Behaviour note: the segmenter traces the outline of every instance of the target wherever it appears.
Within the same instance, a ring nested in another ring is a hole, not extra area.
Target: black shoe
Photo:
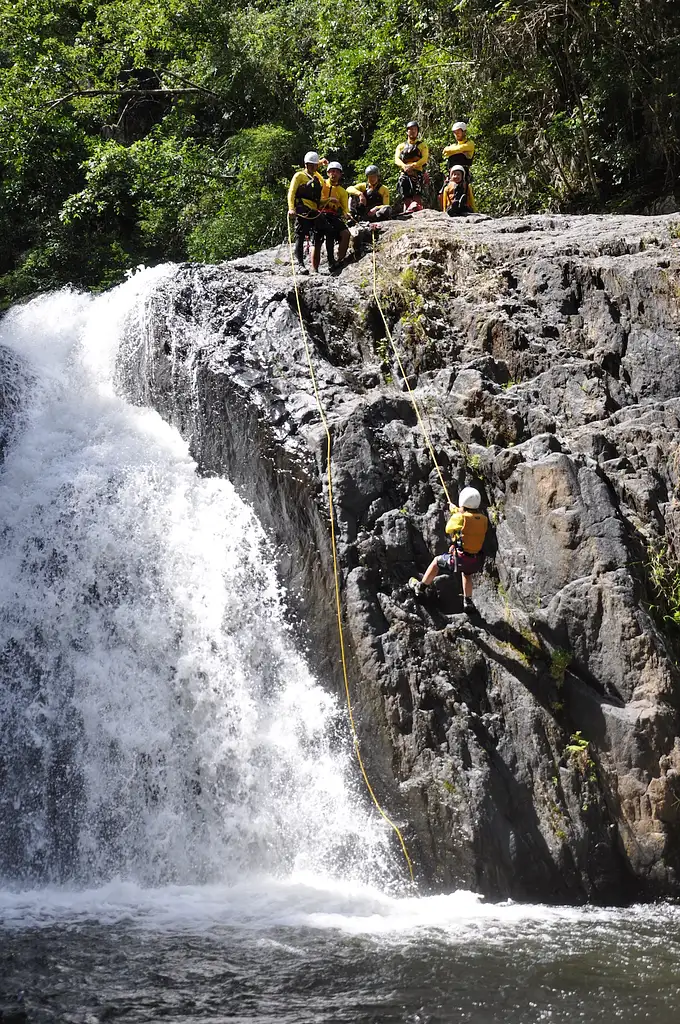
[[[430,588],[415,577],[411,577],[408,582],[408,587],[412,590],[416,597],[421,598],[426,597],[429,593]]]
[[[468,614],[474,614],[478,611],[472,599],[472,598],[463,597],[463,611]]]
[[[309,271],[305,264],[297,261],[295,269],[298,276],[307,276],[309,273]]]

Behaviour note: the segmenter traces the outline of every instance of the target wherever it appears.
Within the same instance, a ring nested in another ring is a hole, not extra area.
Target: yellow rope
[[[443,490],[449,505],[453,505],[432,444],[413,391],[410,385],[399,354],[395,344],[378,295],[377,288],[376,253],[375,238],[373,235],[373,295],[385,327],[386,334],[397,362],[420,426]]]
[[[407,863],[411,881],[414,880],[413,867],[401,831],[383,809],[370,784],[360,751],[351,701],[342,619],[339,572],[337,554],[334,501],[333,494],[331,454],[332,446],[331,434],[321,401],[302,312],[293,252],[290,219],[288,217],[288,240],[298,315],[309,370],[317,405],[326,436],[327,446],[327,476],[334,578],[337,621],[342,668],[348,715],[355,753],[365,784],[373,802],[381,816],[394,831],[397,836],[403,853]]]

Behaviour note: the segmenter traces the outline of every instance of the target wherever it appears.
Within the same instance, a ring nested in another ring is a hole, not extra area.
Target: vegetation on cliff
[[[391,175],[393,151],[407,117],[419,118],[436,161],[456,119],[468,119],[478,147],[475,188],[482,207],[492,213],[545,209],[635,209],[673,189],[680,159],[677,72],[680,38],[680,9],[670,0],[499,0],[383,0],[370,6],[355,0],[263,0],[244,4],[217,0],[0,0],[0,303],[69,281],[88,286],[108,286],[136,263],[170,259],[217,260],[252,251],[281,237],[284,186],[302,151],[311,145],[357,169],[375,160]]]

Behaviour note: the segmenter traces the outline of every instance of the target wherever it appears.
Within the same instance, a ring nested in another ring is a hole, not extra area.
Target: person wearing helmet
[[[319,208],[325,220],[325,232],[327,257],[329,270],[334,270],[345,258],[350,240],[350,233],[345,221],[349,216],[349,204],[348,193],[340,184],[343,173],[342,165],[337,161],[333,161],[327,165],[328,177],[323,183]],[[336,262],[335,255],[335,241],[338,241],[338,257]]]
[[[450,505],[450,517],[446,525],[446,533],[451,539],[451,544],[447,553],[434,557],[420,581],[417,577],[410,577],[409,586],[418,597],[426,596],[427,590],[441,570],[450,574],[459,570],[462,576],[463,610],[468,614],[476,611],[473,599],[473,575],[481,571],[484,561],[482,550],[488,526],[488,518],[479,511],[481,503],[481,494],[475,487],[464,487],[459,494],[459,506]]]
[[[449,180],[442,191],[442,210],[450,216],[465,216],[473,211],[469,193],[470,187],[465,178],[465,168],[461,165],[455,165],[450,169]]]
[[[455,164],[463,166],[466,170],[466,178],[469,178],[469,169],[474,159],[475,147],[475,143],[471,140],[467,139],[467,125],[464,121],[459,121],[454,124],[452,129],[456,142],[445,147],[442,152],[443,157],[447,159],[447,169],[450,170]]]
[[[312,243],[312,268],[316,273],[319,267],[321,246],[325,233],[325,220],[319,208],[324,181],[318,170],[319,164],[327,162],[320,160],[318,153],[311,151],[304,156],[304,169],[297,171],[291,180],[288,192],[288,217],[295,220],[295,257],[299,273],[307,274],[307,270],[304,263],[304,239],[309,236]]]
[[[419,136],[419,126],[416,121],[412,121],[407,124],[407,140],[398,145],[395,152],[394,163],[400,169],[400,173],[397,184],[397,193],[404,206],[405,212],[415,212],[423,207],[423,194],[425,182],[424,171],[429,159],[429,147]]]
[[[390,205],[390,194],[386,186],[382,183],[379,169],[377,165],[370,165],[365,169],[366,181],[347,188],[352,214],[357,221],[365,220],[376,221],[390,219],[392,213]]]

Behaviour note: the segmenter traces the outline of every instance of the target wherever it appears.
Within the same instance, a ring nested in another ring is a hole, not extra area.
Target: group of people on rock
[[[291,181],[288,193],[288,217],[295,222],[295,257],[299,273],[307,273],[304,261],[304,241],[310,238],[312,270],[318,272],[322,246],[325,240],[329,271],[335,270],[347,257],[351,237],[347,222],[374,224],[402,213],[415,213],[424,208],[426,190],[430,183],[426,168],[429,158],[429,147],[421,137],[418,122],[412,121],[406,125],[407,138],[396,147],[394,162],[400,171],[397,183],[397,199],[394,206],[390,205],[390,192],[382,181],[379,167],[371,164],[365,170],[366,180],[345,189],[341,184],[343,169],[339,162],[321,159],[316,151],[309,151],[304,158],[304,168],[296,172]],[[443,149],[443,156],[447,161],[447,177],[439,195],[439,208],[449,216],[464,216],[476,210],[470,175],[475,149],[474,142],[467,138],[467,124],[458,121],[452,128],[456,141]],[[325,166],[327,175],[325,179],[318,171]]]

